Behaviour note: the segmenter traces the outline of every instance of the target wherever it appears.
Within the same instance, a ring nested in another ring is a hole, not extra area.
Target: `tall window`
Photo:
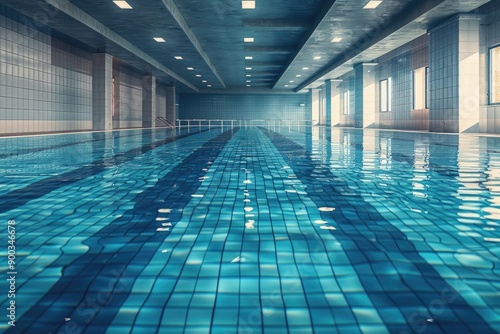
[[[112,82],[112,101],[111,105],[112,111],[112,116],[115,116],[115,78],[113,75]]]
[[[412,72],[413,78],[413,102],[412,109],[423,109],[427,108],[428,83],[427,76],[428,78],[428,67],[424,67],[417,69]]]
[[[349,115],[350,113],[350,91],[348,90],[344,92],[343,97],[343,114],[345,115]]]
[[[380,111],[383,112],[387,112],[391,111],[391,104],[392,86],[391,81],[392,81],[391,77],[388,78],[380,81]]]
[[[430,105],[430,91],[429,93],[430,85],[430,79],[429,70],[429,66],[425,67],[425,80],[426,84],[425,97],[425,108],[428,109]]]
[[[500,46],[498,46],[490,49],[490,92],[489,90],[490,96],[490,103],[500,103]]]

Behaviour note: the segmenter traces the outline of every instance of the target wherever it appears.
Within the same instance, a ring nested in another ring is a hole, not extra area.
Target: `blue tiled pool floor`
[[[0,328],[15,333],[422,333],[500,333],[500,232],[500,138],[345,129],[235,128],[186,133],[163,130],[138,130],[108,133],[5,139],[0,178],[0,219],[16,221],[16,328],[3,322]],[[11,299],[4,294],[1,305],[7,306]],[[7,277],[7,266],[1,266],[3,276]],[[7,247],[7,232],[1,238]]]

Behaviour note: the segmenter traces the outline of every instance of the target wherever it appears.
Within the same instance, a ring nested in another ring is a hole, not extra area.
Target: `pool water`
[[[0,220],[3,224],[2,243],[2,330],[11,333],[419,333],[500,333],[500,137],[389,131],[314,127],[227,128],[210,128],[134,130],[6,138],[0,139]],[[8,306],[15,302],[14,320]]]

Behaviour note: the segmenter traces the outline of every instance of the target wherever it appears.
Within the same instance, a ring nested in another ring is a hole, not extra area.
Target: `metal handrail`
[[[252,120],[224,119],[177,119],[176,122],[178,128],[185,127],[189,128],[194,127],[208,127],[209,129],[212,127],[220,127],[229,126],[232,128],[236,126],[241,127],[257,126],[272,127],[290,127],[311,126],[315,124],[315,120],[293,120],[271,119],[267,120],[259,119]]]

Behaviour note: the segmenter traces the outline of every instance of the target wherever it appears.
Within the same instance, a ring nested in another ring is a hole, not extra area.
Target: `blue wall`
[[[250,120],[254,119],[263,120],[311,120],[311,107],[309,101],[308,94],[181,94],[179,102],[179,119],[221,119]]]

